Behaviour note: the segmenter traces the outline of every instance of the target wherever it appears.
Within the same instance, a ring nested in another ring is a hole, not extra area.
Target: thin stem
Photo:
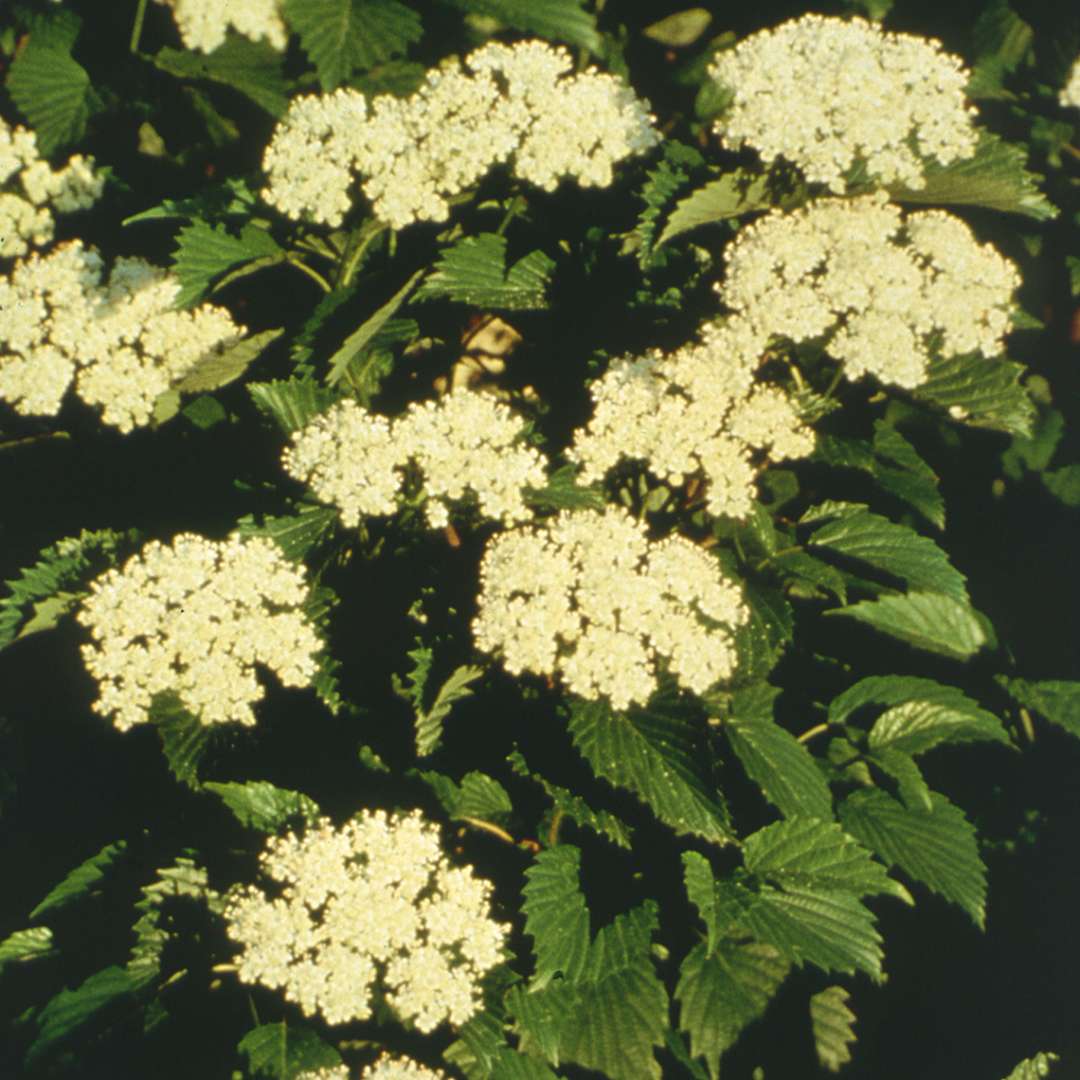
[[[1019,711],[1022,725],[1024,733],[1028,741],[1032,743],[1035,741],[1035,732],[1032,718],[1027,708],[1021,707]]]
[[[828,731],[830,725],[826,722],[822,722],[808,729],[797,737],[797,741],[801,743],[806,743],[818,735]]]
[[[386,226],[378,226],[371,229],[358,243],[350,255],[340,276],[341,285],[346,286],[350,283],[360,261],[373,241],[385,231]]]
[[[558,843],[558,837],[560,825],[564,815],[561,809],[556,808],[553,813],[551,822],[548,833],[548,847],[555,847]]]
[[[502,236],[512,220],[525,208],[527,204],[524,198],[519,195],[514,197],[501,222],[496,231],[496,235]]]
[[[134,54],[138,53],[141,36],[148,0],[138,0],[132,31],[130,42],[130,52]]]
[[[843,375],[843,367],[838,365],[836,370],[825,392],[825,397],[827,398],[831,397],[839,384]]]
[[[1075,147],[1070,143],[1066,143],[1061,146],[1061,149],[1078,160],[1080,160],[1080,148]]]
[[[480,819],[467,816],[462,816],[460,819],[480,829],[487,831],[505,841],[513,846],[516,846],[516,842],[512,836],[500,827],[490,822]]]
[[[318,284],[323,291],[328,293],[332,291],[332,287],[325,277],[305,263],[300,257],[290,253],[287,257],[287,262],[291,265],[302,271]]]
[[[54,439],[70,439],[71,437],[69,433],[65,431],[53,431],[34,435],[22,437],[2,442],[0,442],[0,450],[12,448],[23,445]]]

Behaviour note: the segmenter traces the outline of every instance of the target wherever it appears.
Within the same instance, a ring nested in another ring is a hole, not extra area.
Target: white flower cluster
[[[743,320],[732,320],[703,327],[701,344],[686,346],[666,357],[656,352],[639,359],[616,360],[590,390],[596,406],[588,426],[577,431],[567,456],[584,467],[580,479],[587,484],[602,478],[621,460],[643,460],[658,477],[678,486],[696,474],[707,480],[706,503],[711,514],[743,517],[753,505],[755,473],[766,456],[774,461],[805,456],[814,449],[814,433],[800,421],[785,392],[777,387],[755,384],[754,373],[765,347],[765,335]]]
[[[235,891],[226,910],[229,936],[244,947],[237,961],[240,979],[281,990],[308,1015],[320,1014],[330,1025],[369,1018],[373,985],[378,982],[388,991],[387,1000],[398,1016],[426,1034],[445,1021],[457,1026],[468,1020],[480,1006],[480,979],[501,960],[507,928],[489,918],[491,885],[467,869],[451,867],[440,849],[438,829],[415,812],[388,817],[382,810],[362,813],[337,830],[325,818],[304,835],[270,839],[261,858],[262,871],[274,882],[274,900],[254,886]]]
[[[1061,91],[1059,100],[1063,106],[1080,108],[1080,56],[1074,63],[1071,69],[1065,85]]]
[[[278,0],[156,0],[170,7],[185,47],[207,53],[212,52],[225,42],[227,30],[231,27],[253,41],[266,40],[274,49],[281,51],[285,49],[288,37],[287,29],[280,15]]]
[[[0,259],[24,255],[31,246],[40,247],[50,242],[54,235],[54,213],[66,213],[88,208],[95,203],[103,191],[104,179],[93,171],[93,160],[75,154],[61,170],[54,170],[39,156],[34,132],[21,127],[12,128],[0,117]]]
[[[473,492],[485,517],[512,523],[532,516],[521,495],[524,487],[543,487],[546,480],[543,456],[536,450],[521,443],[525,422],[491,395],[460,388],[436,400],[412,404],[404,414],[393,421],[371,413],[349,399],[339,403],[295,434],[282,459],[287,473],[309,485],[320,499],[339,507],[344,524],[355,527],[363,515],[394,514],[404,472],[411,461],[423,475],[427,520],[434,529],[448,524],[448,506]]]
[[[153,540],[121,568],[109,570],[94,581],[77,617],[95,639],[82,650],[86,667],[99,683],[100,695],[93,707],[122,731],[150,720],[148,711],[156,694],[170,691],[204,724],[226,723],[255,724],[251,706],[265,695],[255,673],[256,663],[272,670],[285,686],[306,687],[314,676],[322,643],[302,609],[308,594],[303,572],[284,557],[274,543],[264,538],[233,538],[218,543],[193,534],[179,534],[169,546]]]
[[[724,577],[716,560],[706,550],[679,536],[650,543],[643,524],[619,507],[563,513],[540,527],[528,527],[500,533],[489,542],[482,561],[479,610],[473,624],[474,639],[479,649],[500,655],[508,672],[559,675],[571,691],[590,700],[606,696],[616,710],[647,701],[656,688],[656,665],[662,657],[680,685],[698,694],[731,675],[737,660],[731,631],[749,618],[739,587]]]
[[[445,1073],[438,1070],[431,1070],[408,1058],[394,1057],[384,1054],[376,1063],[367,1067],[360,1075],[359,1080],[449,1080]],[[343,1065],[302,1072],[295,1080],[349,1080],[349,1068]]]
[[[999,353],[1010,324],[1013,291],[1021,284],[1015,266],[988,244],[979,244],[964,221],[937,209],[906,216],[879,194],[852,199],[819,199],[792,213],[774,210],[739,232],[726,254],[726,278],[717,287],[724,303],[766,335],[776,334],[795,342],[824,338],[826,351],[844,363],[847,377],[854,379],[868,372],[884,382],[911,389],[924,381],[931,354],[950,356],[978,351],[988,357]]]
[[[449,214],[448,200],[485,175],[495,165],[512,160],[515,176],[552,191],[562,177],[572,177],[583,186],[609,186],[616,162],[649,149],[659,141],[646,103],[618,78],[592,69],[570,76],[572,60],[567,50],[534,40],[510,45],[488,44],[464,59],[429,71],[423,85],[407,100],[384,94],[369,102],[356,90],[340,89],[329,95],[295,98],[265,153],[263,165],[269,180],[262,197],[285,214],[338,226],[353,203],[350,193],[356,173],[377,217],[399,229],[417,221],[445,221]]]
[[[880,183],[900,182],[914,189],[924,186],[923,161],[931,157],[943,165],[975,154],[976,134],[964,94],[969,75],[957,56],[941,51],[939,41],[886,31],[862,18],[845,19],[809,14],[750,36],[732,50],[721,53],[710,69],[710,76],[734,94],[734,100],[715,130],[734,145],[751,145],[767,163],[781,156],[801,169],[807,180],[827,185],[834,193],[845,191],[845,174],[859,161]]]
[[[149,422],[156,399],[210,352],[236,343],[244,332],[224,309],[207,303],[187,312],[170,309],[181,286],[175,277],[139,258],[120,258],[105,283],[103,261],[96,252],[75,241],[54,247],[46,256],[34,253],[17,263],[10,275],[0,280],[0,400],[7,400],[22,415],[54,415],[77,373],[76,392],[87,404],[103,407],[103,421],[126,433]]]

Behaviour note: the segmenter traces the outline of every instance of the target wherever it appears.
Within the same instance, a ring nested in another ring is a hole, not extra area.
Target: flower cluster
[[[767,336],[775,334],[795,342],[824,338],[827,352],[844,363],[847,377],[854,379],[868,372],[884,382],[911,389],[924,381],[931,355],[954,356],[978,351],[987,357],[998,354],[1010,325],[1013,291],[1021,284],[1015,266],[988,244],[980,245],[965,222],[943,211],[918,212],[905,217],[880,194],[853,199],[819,199],[792,214],[774,210],[740,232],[726,254],[726,278],[717,288],[725,304]]]
[[[521,443],[525,422],[492,396],[461,387],[435,401],[412,404],[402,416],[392,421],[369,412],[351,400],[340,402],[296,434],[283,459],[286,472],[311,486],[317,497],[339,507],[344,524],[356,527],[362,515],[383,515],[395,512],[404,472],[410,461],[422,473],[428,523],[435,528],[448,523],[448,505],[473,492],[485,517],[511,523],[531,516],[521,494],[524,487],[542,487],[545,482],[544,458],[537,450]]]
[[[976,134],[964,94],[969,75],[958,58],[942,51],[937,40],[886,31],[862,18],[843,19],[811,14],[756,33],[717,58],[710,70],[711,77],[735,95],[715,130],[734,145],[750,145],[768,162],[782,157],[800,168],[808,181],[825,184],[837,194],[846,190],[845,174],[858,162],[880,183],[899,182],[915,189],[924,186],[923,161],[931,157],[944,165],[975,154]]]
[[[760,464],[767,457],[775,461],[804,456],[814,449],[814,434],[799,419],[786,394],[779,388],[755,383],[754,374],[765,346],[765,336],[743,320],[705,326],[700,344],[686,346],[666,357],[659,353],[615,361],[590,390],[596,406],[588,426],[577,431],[568,456],[584,467],[580,477],[586,484],[602,478],[621,460],[643,460],[658,477],[678,486],[696,474],[707,480],[706,502],[711,514],[741,517],[750,511],[754,497],[755,457]]]
[[[185,47],[207,53],[212,52],[224,43],[229,27],[253,41],[266,40],[275,50],[282,51],[286,48],[288,33],[280,14],[278,0],[230,0],[226,3],[221,0],[156,0],[170,7]]]
[[[407,100],[384,94],[369,101],[352,89],[295,99],[265,153],[263,165],[269,179],[263,197],[285,214],[338,226],[351,206],[354,173],[363,177],[361,186],[377,217],[398,229],[417,221],[446,221],[450,200],[498,164],[512,160],[515,176],[552,191],[562,177],[572,177],[583,186],[609,186],[614,165],[624,158],[645,151],[660,141],[645,104],[618,78],[592,70],[569,76],[572,60],[567,50],[534,40],[508,46],[490,43],[465,58],[430,71],[421,87]]]
[[[308,1015],[320,1014],[330,1024],[369,1018],[373,987],[378,981],[397,1015],[426,1034],[445,1021],[457,1026],[468,1020],[480,1006],[480,978],[500,961],[507,929],[488,916],[491,886],[468,869],[451,867],[440,849],[438,829],[418,814],[388,816],[384,811],[364,812],[337,829],[325,818],[304,835],[270,839],[260,861],[263,873],[275,883],[274,900],[252,885],[234,892],[226,910],[229,936],[244,947],[237,961],[240,979],[281,990]]]
[[[153,540],[121,568],[110,570],[94,581],[78,617],[95,639],[82,650],[86,667],[99,683],[100,695],[93,707],[122,731],[150,720],[149,711],[155,695],[169,691],[204,724],[232,722],[254,725],[253,704],[265,695],[254,670],[257,663],[271,669],[285,686],[308,686],[315,673],[322,642],[302,609],[309,593],[303,574],[269,539],[233,537],[218,543],[193,534],[179,534],[169,546]]]
[[[88,404],[103,407],[103,421],[126,433],[150,421],[156,399],[210,352],[235,344],[244,332],[223,308],[207,304],[190,311],[171,310],[180,285],[175,277],[139,258],[120,258],[105,282],[103,261],[96,252],[75,241],[54,247],[46,256],[34,253],[17,263],[10,276],[0,280],[0,400],[7,400],[22,415],[54,415],[77,373],[76,392]]]
[[[1080,57],[1078,57],[1071,69],[1065,85],[1061,91],[1059,100],[1063,106],[1080,108]]]
[[[564,512],[541,527],[527,527],[501,533],[490,540],[481,564],[482,587],[473,632],[478,648],[500,655],[509,673],[558,674],[571,691],[586,698],[608,697],[616,710],[647,701],[657,687],[656,668],[661,657],[680,685],[698,694],[732,675],[736,659],[731,631],[749,618],[738,585],[724,578],[714,557],[682,536],[650,543],[643,525],[619,507],[604,510]]]
[[[102,194],[105,180],[93,171],[93,160],[75,154],[61,170],[54,170],[39,156],[34,132],[21,127],[12,128],[0,117],[0,257],[9,258],[24,255],[30,248],[43,246],[54,238],[54,213],[67,213],[91,207]]]
[[[360,1075],[359,1080],[448,1080],[445,1074],[438,1070],[433,1070],[419,1064],[411,1059],[384,1054],[376,1063],[367,1067]],[[297,1080],[349,1080],[349,1071],[347,1066],[341,1065],[304,1072],[298,1075]]]

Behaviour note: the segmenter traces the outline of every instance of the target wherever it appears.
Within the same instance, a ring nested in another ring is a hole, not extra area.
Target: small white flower
[[[1059,99],[1061,104],[1066,107],[1080,108],[1080,57],[1078,57],[1072,67],[1065,84],[1060,93]]]
[[[974,110],[966,105],[964,94],[969,75],[957,56],[943,52],[937,40],[889,32],[862,18],[845,19],[810,14],[754,34],[716,58],[709,75],[733,94],[732,104],[714,130],[734,146],[749,145],[768,163],[782,157],[798,167],[809,181],[826,185],[839,194],[846,189],[845,174],[858,162],[864,163],[870,175],[885,185],[896,181],[914,189],[925,186],[923,162],[931,158],[943,164],[970,157],[975,153]]]
[[[226,911],[229,935],[244,948],[237,962],[241,980],[280,989],[308,1015],[320,1014],[331,1025],[370,1017],[372,988],[379,980],[389,992],[388,1001],[400,1017],[427,1034],[445,1021],[459,1027],[480,1008],[480,979],[501,960],[507,929],[489,917],[491,886],[464,869],[451,867],[441,851],[438,829],[415,812],[388,817],[384,811],[364,811],[337,830],[325,819],[304,833],[269,840],[261,859],[262,872],[276,885],[277,899],[270,900],[255,886],[235,890]],[[426,1071],[412,1071],[412,1064],[384,1062],[364,1076],[425,1078]]]
[[[904,216],[880,194],[851,199],[818,199],[792,214],[774,210],[739,232],[726,254],[726,277],[717,287],[723,302],[765,337],[775,335],[797,342],[824,338],[826,351],[844,363],[846,375],[853,380],[869,372],[881,381],[911,389],[924,381],[931,355],[953,356],[977,351],[988,357],[999,353],[1010,324],[1011,297],[1021,281],[1014,265],[989,244],[980,245],[965,222],[941,210],[925,211]]]
[[[590,390],[596,407],[588,425],[576,432],[568,456],[583,467],[581,478],[586,484],[601,479],[621,460],[642,460],[655,476],[678,486],[697,474],[707,481],[707,506],[712,514],[743,517],[752,509],[754,496],[755,458],[762,463],[765,456],[774,461],[804,456],[814,449],[814,433],[801,422],[785,393],[777,387],[755,386],[754,377],[767,338],[747,321],[738,319],[703,327],[701,343],[688,345],[665,357],[657,352],[643,358],[616,360]]]
[[[210,53],[224,43],[227,30],[231,27],[253,41],[266,40],[275,50],[284,51],[289,34],[280,14],[278,0],[157,0],[172,8],[174,18],[186,48]]]
[[[490,396],[461,387],[438,400],[412,404],[403,416],[393,421],[370,413],[347,399],[316,418],[295,436],[282,457],[286,472],[309,485],[319,498],[339,507],[344,524],[355,527],[362,516],[394,514],[404,469],[411,463],[422,474],[428,523],[435,528],[447,524],[450,505],[473,494],[484,517],[511,523],[531,516],[522,496],[523,488],[544,486],[546,476],[542,454],[522,443],[525,421]]]
[[[591,69],[571,76],[572,58],[565,49],[534,40],[512,45],[489,43],[460,62],[450,61],[428,73],[422,86],[407,100],[384,94],[369,102],[357,91],[342,88],[329,95],[295,98],[266,151],[262,164],[269,180],[262,197],[288,216],[339,226],[351,206],[354,182],[362,189],[377,216],[398,230],[416,221],[445,221],[453,198],[501,163],[511,163],[516,175],[550,191],[566,176],[585,186],[608,186],[617,162],[647,150],[660,141],[645,103],[617,78]]]
[[[153,540],[121,568],[109,570],[94,581],[77,617],[90,631],[94,641],[81,649],[87,670],[98,680],[100,693],[93,710],[111,718],[120,731],[148,721],[154,695],[169,690],[204,724],[227,723],[255,724],[252,706],[265,693],[255,677],[254,664],[271,669],[285,686],[309,686],[322,643],[302,609],[308,593],[303,573],[268,539],[234,537],[218,543],[193,534],[179,534],[169,547]]]
[[[736,662],[732,631],[749,617],[738,586],[724,577],[716,560],[686,539],[676,536],[655,544],[648,540],[644,526],[619,507],[605,510],[564,512],[541,527],[521,528],[496,535],[489,543],[481,564],[482,587],[473,632],[477,648],[500,656],[508,672],[558,675],[572,692],[590,699],[606,697],[616,710],[647,701],[656,688],[656,664],[663,659],[682,686],[699,694],[732,675]]]

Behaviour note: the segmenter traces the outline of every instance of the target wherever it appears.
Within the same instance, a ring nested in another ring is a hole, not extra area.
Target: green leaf
[[[507,1001],[517,1021],[522,1050],[538,1049],[552,1065],[564,1061],[601,1072],[611,1080],[660,1080],[661,1072],[652,1049],[661,1044],[667,1023],[668,999],[662,982],[657,978],[651,956],[651,938],[657,924],[655,903],[648,902],[617,918],[598,932],[589,949],[586,964],[578,981],[558,980],[531,994],[514,987]]]
[[[837,1072],[852,1059],[850,1045],[857,1039],[852,1028],[856,1018],[847,1006],[850,995],[847,990],[839,986],[831,986],[812,996],[810,1000],[810,1015],[816,1053],[820,1064],[830,1072]]]
[[[141,898],[134,906],[141,914],[132,929],[136,938],[128,965],[129,970],[148,969],[156,973],[160,967],[163,951],[176,933],[163,909],[166,901],[178,897],[188,897],[220,916],[225,910],[225,898],[209,888],[207,871],[191,858],[181,855],[170,865],[159,869],[151,882],[141,888]]]
[[[228,783],[206,782],[203,787],[219,796],[227,807],[243,826],[267,833],[274,833],[293,819],[301,818],[308,824],[314,823],[320,815],[319,807],[313,800],[303,793],[277,787],[265,781],[252,781],[244,783]]]
[[[1043,483],[1047,491],[1057,500],[1065,506],[1074,509],[1080,506],[1080,463],[1074,463],[1054,470],[1045,472],[1042,477]]]
[[[175,384],[174,388],[182,393],[190,393],[214,390],[229,384],[242,375],[264,350],[284,333],[283,328],[261,332],[222,348],[215,348],[206,354]]]
[[[921,536],[908,526],[897,524],[856,504],[832,503],[825,514],[816,513],[820,508],[809,510],[802,520],[825,521],[809,536],[808,547],[826,550],[845,559],[865,564],[901,580],[910,590],[942,593],[964,604],[968,599],[964,576],[952,566],[946,553],[931,539]]]
[[[967,660],[989,642],[984,627],[970,607],[950,597],[934,593],[916,593],[892,595],[824,612],[826,616],[837,615],[852,618],[912,646],[958,660]]]
[[[575,700],[570,708],[569,731],[574,744],[596,774],[614,785],[627,788],[651,808],[655,815],[681,835],[696,835],[722,845],[733,839],[725,811],[703,770],[699,734],[695,725],[673,708],[665,710],[657,695],[648,709],[636,709],[624,714],[615,714],[606,703]]]
[[[802,815],[827,819],[832,818],[832,800],[826,779],[806,747],[772,719],[773,701],[779,691],[765,683],[757,685],[735,693],[731,707],[731,715],[723,720],[723,730],[747,774],[761,789],[766,798],[786,816]]]
[[[603,810],[596,810],[583,799],[567,789],[552,783],[542,776],[531,771],[523,755],[518,751],[513,751],[507,759],[516,774],[530,779],[539,784],[552,801],[554,813],[573,822],[580,827],[587,828],[623,849],[630,850],[633,830],[614,814]]]
[[[681,856],[684,869],[684,884],[688,898],[698,911],[701,920],[705,923],[707,931],[707,950],[711,954],[720,936],[721,928],[719,923],[717,885],[711,866],[704,856],[694,851],[685,851]]]
[[[803,549],[789,549],[778,553],[770,559],[769,565],[784,576],[785,582],[793,587],[793,595],[824,596],[823,590],[831,594],[842,603],[847,603],[847,589],[849,576],[829,564],[811,555]]]
[[[504,787],[490,776],[477,771],[471,771],[463,776],[460,785],[445,775],[432,771],[417,771],[416,775],[429,785],[451,819],[464,820],[497,821],[513,811],[512,803]]]
[[[998,676],[997,680],[1019,704],[1032,710],[1075,737],[1080,738],[1080,681],[1053,680],[1035,681]]]
[[[7,965],[19,963],[50,955],[54,952],[52,931],[47,927],[35,927],[14,932],[0,943],[0,975]]]
[[[488,1080],[560,1080],[542,1061],[517,1053],[507,1048],[499,1050],[495,1056],[490,1070],[487,1074]]]
[[[736,629],[733,636],[739,660],[732,684],[740,686],[759,682],[767,678],[793,637],[794,616],[790,605],[781,592],[746,579],[743,583],[744,598],[750,611],[749,621]]]
[[[285,253],[268,232],[250,223],[243,226],[239,233],[230,232],[224,225],[214,225],[198,220],[180,230],[177,237],[178,245],[173,254],[173,269],[182,285],[175,301],[175,307],[184,308],[194,305],[210,288],[213,281],[236,266],[265,258],[278,262],[284,261]]]
[[[703,8],[691,8],[668,16],[645,27],[642,32],[647,37],[669,47],[684,47],[693,43],[705,32],[712,20],[712,14]]]
[[[930,789],[913,757],[903,752],[886,747],[868,752],[866,757],[883,772],[896,781],[898,792],[904,804],[914,809],[932,810],[932,802]]]
[[[259,536],[267,537],[276,543],[289,560],[300,562],[316,547],[332,535],[338,520],[337,508],[302,503],[295,514],[262,518],[262,523],[258,523],[250,514],[237,522],[236,532],[242,537]]]
[[[542,990],[558,973],[573,982],[581,978],[590,944],[589,912],[579,884],[581,850],[569,845],[560,845],[538,854],[533,864],[525,873],[527,882],[522,891],[526,933],[533,938],[536,964],[529,986],[531,992]]]
[[[767,178],[740,169],[706,184],[678,202],[671,214],[657,244],[662,246],[677,236],[700,226],[730,219],[769,205],[770,199]]]
[[[305,1028],[289,1025],[284,1021],[255,1027],[245,1035],[238,1045],[237,1050],[246,1057],[248,1070],[254,1077],[269,1077],[275,1080],[291,1080],[304,1072],[341,1065],[341,1058],[335,1049],[327,1045],[313,1032]]]
[[[845,829],[886,861],[965,910],[981,929],[985,921],[986,869],[979,855],[976,832],[960,810],[938,793],[931,793],[933,810],[925,811],[905,806],[881,790],[866,790],[853,793],[838,808]]]
[[[463,665],[455,669],[440,688],[429,710],[417,710],[416,721],[416,747],[418,756],[423,757],[433,753],[441,741],[443,723],[455,703],[474,694],[469,686],[484,674],[485,668],[472,665]]]
[[[127,842],[122,840],[104,846],[99,852],[67,874],[30,913],[30,918],[35,920],[50,912],[58,910],[88,894],[95,892],[98,885],[117,862],[125,858],[127,853]]]
[[[990,429],[1016,435],[1031,435],[1036,414],[1034,403],[1018,379],[1026,371],[1021,365],[999,358],[990,359],[975,355],[931,359],[928,369],[928,378],[913,391],[915,397],[950,412],[953,418],[968,426]]]
[[[246,180],[238,178],[228,178],[216,184],[205,186],[196,195],[175,199],[167,198],[155,206],[126,218],[120,223],[124,226],[151,220],[192,219],[215,220],[238,217],[248,219],[255,215],[259,197]]]
[[[1032,1057],[1024,1060],[1017,1065],[1005,1080],[1043,1080],[1050,1075],[1052,1066],[1059,1062],[1061,1058],[1055,1053],[1041,1052]]]
[[[880,420],[875,422],[873,444],[875,462],[872,472],[880,486],[895,497],[908,504],[932,524],[942,530],[945,525],[945,501],[939,489],[939,478],[908,441],[893,427]]]
[[[743,847],[746,869],[758,877],[783,887],[825,891],[847,891],[859,897],[874,894],[885,894],[910,901],[906,890],[888,877],[884,867],[873,860],[871,854],[843,831],[838,824],[807,818],[796,818],[768,825],[747,838]]]
[[[873,750],[896,750],[908,754],[921,754],[944,742],[992,742],[1009,743],[1008,735],[995,715],[986,711],[959,689],[912,675],[873,675],[859,681],[835,698],[828,706],[828,722],[835,725],[845,724],[853,714],[867,707],[881,706],[886,709],[877,717],[866,744]]]
[[[138,534],[133,530],[121,532],[106,529],[97,531],[84,530],[76,537],[65,538],[41,551],[36,562],[30,567],[20,570],[18,577],[4,582],[11,593],[0,601],[0,649],[23,637],[52,628],[86,595],[86,585],[94,577],[115,564],[121,555],[133,546]]]
[[[502,236],[490,232],[467,237],[441,253],[435,268],[417,292],[416,299],[421,301],[445,298],[489,310],[546,308],[545,292],[555,264],[542,250],[532,251],[508,268],[506,264],[507,240]]]
[[[857,970],[863,970],[876,981],[882,980],[882,961],[881,938],[876,930],[872,913],[851,892],[792,888],[781,891],[765,886],[747,912],[746,921],[751,931],[758,940],[773,946],[796,964],[811,963],[824,970],[853,974]]]
[[[443,0],[449,5],[470,14],[486,16],[515,29],[554,41],[559,41],[587,49],[596,55],[601,49],[601,39],[596,27],[596,17],[591,11],[585,10],[583,0],[546,0],[540,4],[534,0]]]
[[[50,157],[61,147],[81,140],[85,132],[89,111],[90,77],[86,70],[72,58],[70,51],[75,39],[67,34],[51,32],[46,23],[32,31],[26,43],[11,62],[7,78],[7,87],[13,100],[35,133],[37,148],[43,156]]]
[[[1048,468],[1065,433],[1065,418],[1059,409],[1051,409],[1038,416],[1031,436],[1015,436],[1010,446],[1001,456],[1003,470],[1006,476],[1013,480],[1020,480],[1027,471],[1042,472]]]
[[[607,503],[601,485],[579,486],[576,481],[577,467],[573,465],[563,465],[549,474],[547,485],[541,489],[527,488],[524,493],[524,499],[529,506],[539,510],[588,509],[603,509]]]
[[[929,160],[924,167],[925,186],[915,191],[898,184],[886,185],[892,199],[899,202],[931,205],[972,206],[1022,215],[1042,221],[1055,217],[1058,212],[1040,190],[1041,176],[1027,169],[1027,152],[1023,146],[1010,143],[982,128],[974,157],[943,165]]]
[[[178,781],[193,789],[199,788],[198,765],[207,748],[211,733],[210,728],[185,709],[174,692],[166,691],[155,696],[150,712],[151,722],[157,727],[168,767]]]
[[[85,1039],[85,1028],[92,1024],[98,1027],[107,1025],[109,1019],[122,1011],[123,1007],[132,1005],[135,997],[154,983],[158,976],[156,968],[140,967],[132,969],[111,966],[91,976],[74,990],[63,990],[44,1006],[37,1018],[38,1035],[26,1054],[26,1065],[32,1067],[50,1052],[76,1034]]]
[[[674,140],[666,140],[662,145],[662,157],[654,168],[648,172],[647,178],[638,195],[645,202],[645,208],[640,214],[633,232],[639,266],[644,270],[653,262],[660,219],[676,193],[687,183],[693,169],[702,167],[705,159],[697,149]]]
[[[266,42],[255,42],[237,34],[231,34],[222,45],[209,54],[194,51],[163,48],[153,58],[154,64],[160,69],[179,78],[209,80],[239,91],[274,117],[280,119],[288,108],[288,85],[283,74],[283,56]]]
[[[358,382],[368,390],[368,397],[372,396],[378,385],[370,386],[370,366],[379,364],[377,336],[386,328],[392,317],[405,301],[425,271],[417,270],[392,297],[350,334],[330,359],[326,381],[327,385],[333,387],[349,374],[351,381]]]
[[[294,379],[248,384],[246,388],[257,409],[265,416],[273,420],[285,434],[291,434],[302,429],[316,416],[327,409],[336,400],[333,393],[311,379]]]
[[[679,1029],[689,1035],[693,1056],[703,1056],[713,1077],[718,1077],[720,1056],[734,1045],[745,1028],[763,1015],[768,1004],[787,977],[790,965],[773,946],[757,943],[741,944],[722,942],[716,952],[709,953],[703,944],[696,945],[682,962],[675,996],[679,1003]]]
[[[332,90],[344,83],[354,70],[369,68],[396,55],[404,53],[409,45],[421,38],[423,30],[419,14],[396,0],[283,0],[282,13],[292,29],[298,34],[303,48],[314,63],[323,91]]]

